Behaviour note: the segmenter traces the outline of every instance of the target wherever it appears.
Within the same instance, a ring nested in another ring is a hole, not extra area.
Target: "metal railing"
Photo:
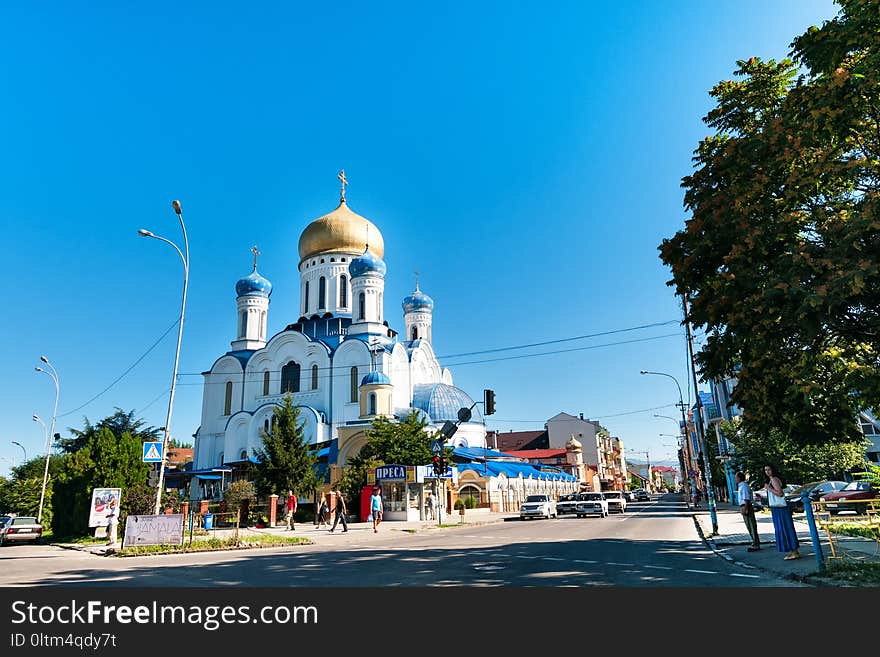
[[[843,559],[847,558],[862,560],[880,557],[880,498],[866,500],[851,500],[813,501],[811,505],[817,527],[826,533],[831,554],[829,559]],[[846,540],[841,541],[841,537],[852,537],[865,540],[859,542],[861,550],[851,549]],[[850,511],[855,514],[842,514]],[[865,547],[870,548],[866,552]]]

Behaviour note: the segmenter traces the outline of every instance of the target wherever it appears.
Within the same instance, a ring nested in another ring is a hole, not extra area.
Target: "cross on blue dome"
[[[259,296],[268,298],[271,294],[272,290],[272,285],[269,280],[260,275],[257,271],[255,267],[253,272],[236,283],[235,289],[238,297],[247,296]]]
[[[386,265],[383,260],[372,252],[367,247],[362,255],[352,259],[349,265],[349,271],[352,279],[361,276],[372,274],[380,277],[384,277],[386,273]]]

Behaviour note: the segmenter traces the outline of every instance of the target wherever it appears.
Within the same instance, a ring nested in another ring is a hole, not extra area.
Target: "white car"
[[[577,517],[584,517],[588,515],[598,515],[601,517],[607,517],[609,512],[608,502],[602,492],[588,492],[580,495],[580,500],[577,505],[575,510]]]
[[[520,519],[524,520],[536,517],[547,518],[557,518],[556,502],[549,495],[541,494],[535,495],[529,495],[521,506],[520,511]]]
[[[627,502],[622,491],[616,490],[611,491],[603,491],[603,494],[608,503],[609,511],[614,511],[620,513],[624,513],[626,510]]]

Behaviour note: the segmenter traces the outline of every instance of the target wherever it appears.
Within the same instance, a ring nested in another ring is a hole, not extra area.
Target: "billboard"
[[[102,527],[107,526],[110,509],[113,508],[118,519],[120,502],[121,502],[121,488],[97,488],[93,490],[89,519],[89,527]]]
[[[126,521],[123,542],[123,547],[167,544],[182,545],[184,518],[183,514],[168,514],[166,515],[129,515]]]

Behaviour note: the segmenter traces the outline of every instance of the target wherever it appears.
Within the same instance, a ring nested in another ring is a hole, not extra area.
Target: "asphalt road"
[[[323,534],[319,544],[295,547],[131,558],[109,558],[48,546],[15,546],[0,548],[0,585],[177,586],[486,586],[724,586],[798,586],[793,582],[738,567],[716,556],[698,539],[692,519],[680,502],[664,499],[631,504],[626,514],[599,518],[564,516],[554,520],[515,521],[408,533],[394,529],[394,523],[384,523],[377,535],[363,524],[353,524],[349,533]]]

